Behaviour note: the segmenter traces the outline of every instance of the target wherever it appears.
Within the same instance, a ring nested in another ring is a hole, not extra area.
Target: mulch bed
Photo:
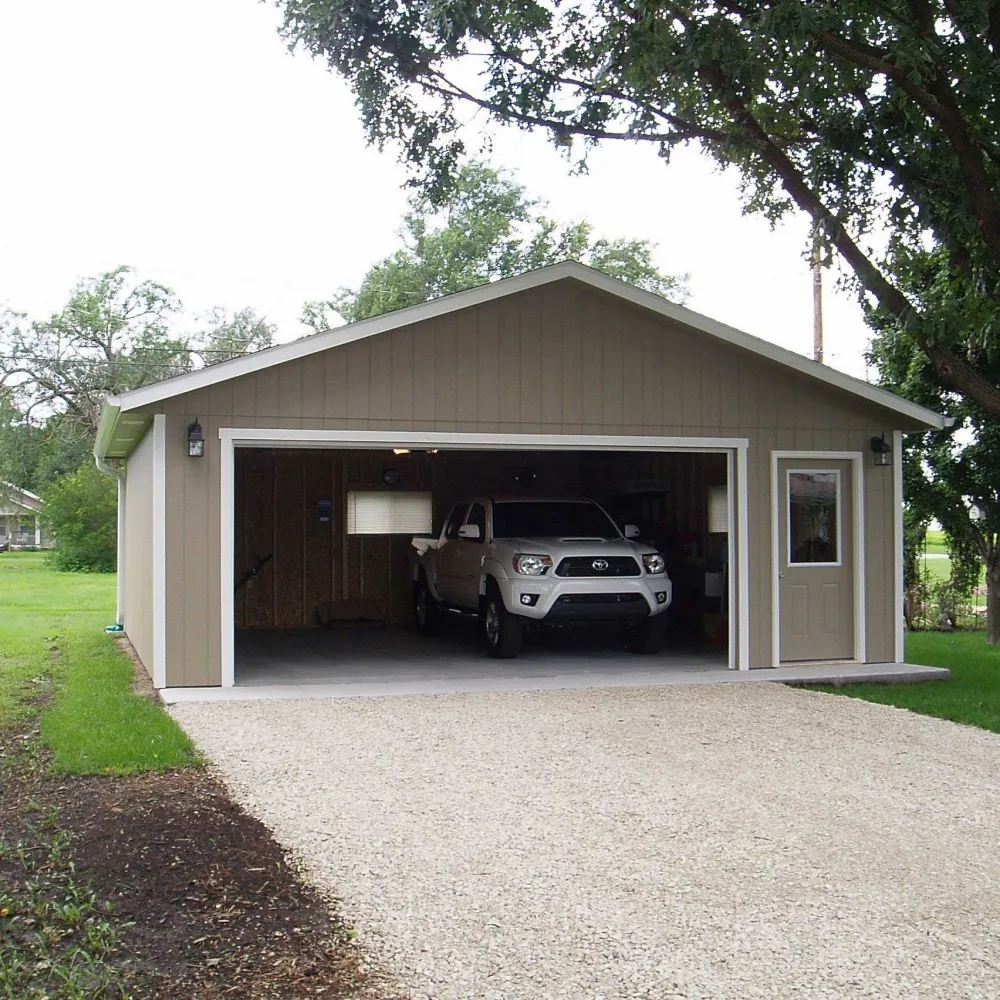
[[[326,998],[398,996],[380,976],[366,966],[349,930],[332,918],[327,903],[299,877],[267,829],[230,800],[223,786],[205,769],[135,777],[52,778],[37,755],[23,750],[33,733],[0,733],[0,799],[3,803],[3,832],[9,840],[28,833],[39,816],[55,809],[57,827],[72,836],[69,855],[81,876],[90,879],[100,900],[115,903],[114,922],[122,924],[115,962],[125,971],[128,995],[138,998]],[[0,863],[0,887],[14,874]]]

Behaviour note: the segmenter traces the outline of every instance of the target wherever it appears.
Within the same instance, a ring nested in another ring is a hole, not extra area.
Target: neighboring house
[[[719,669],[750,669],[803,661],[889,662],[902,660],[902,434],[946,425],[944,417],[894,395],[575,263],[563,263],[279,346],[111,398],[105,406],[95,450],[100,466],[120,472],[120,613],[126,631],[158,688],[238,683],[243,644],[264,635],[277,663],[287,629],[317,628],[352,619],[402,626],[411,620],[411,534],[436,529],[452,502],[471,495],[586,495],[602,501],[664,550],[675,587],[674,629],[685,638],[664,654],[675,663],[713,614]]]
[[[0,482],[0,546],[8,546],[12,548],[33,547],[48,548],[51,543],[46,529],[42,522],[43,500],[34,494],[11,483]]]

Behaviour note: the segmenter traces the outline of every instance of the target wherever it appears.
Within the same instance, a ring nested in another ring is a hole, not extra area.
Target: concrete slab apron
[[[616,660],[585,661],[566,655],[541,661],[498,661],[479,658],[446,665],[421,661],[403,670],[393,664],[360,669],[330,668],[325,675],[303,680],[290,671],[287,682],[281,682],[281,672],[275,671],[266,684],[242,684],[229,688],[170,688],[159,691],[165,704],[200,701],[229,701],[406,696],[425,694],[526,691],[772,682],[790,684],[906,683],[948,679],[951,673],[947,669],[898,663],[877,664],[813,663],[747,671],[730,670],[723,666],[661,658],[645,660],[641,669],[633,666],[639,658],[629,656],[624,667]]]
[[[985,732],[845,698],[766,684],[179,705],[171,711],[217,765],[232,792],[302,860],[310,877],[335,898],[362,941],[416,998],[729,998],[766,997],[993,998],[1000,995],[1000,829],[1000,737]]]

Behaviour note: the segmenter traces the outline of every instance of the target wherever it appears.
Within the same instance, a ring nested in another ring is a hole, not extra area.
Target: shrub
[[[56,480],[46,492],[46,518],[51,526],[55,543],[52,558],[57,570],[109,572],[116,570],[117,542],[117,483],[113,477],[104,475],[92,464],[88,463]]]

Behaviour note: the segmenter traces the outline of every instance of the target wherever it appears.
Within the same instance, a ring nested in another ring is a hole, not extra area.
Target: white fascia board
[[[106,458],[121,409],[120,400],[115,396],[107,396],[103,402],[101,414],[93,451],[96,459],[100,462]]]
[[[946,419],[933,411],[807,358],[681,306],[574,261],[567,261],[497,281],[254,353],[129,392],[112,400],[123,410],[134,409],[353,342],[569,278],[806,375],[933,428],[945,427]]]

